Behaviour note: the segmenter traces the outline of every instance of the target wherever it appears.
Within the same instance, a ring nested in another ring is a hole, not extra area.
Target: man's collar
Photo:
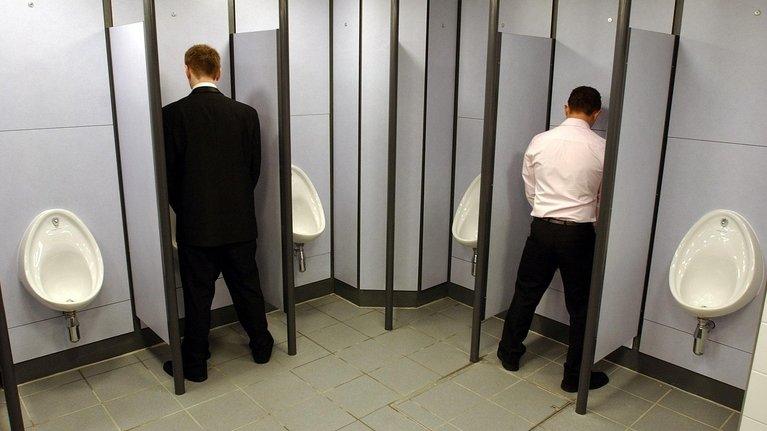
[[[201,82],[200,82],[193,86],[192,90],[202,87],[210,87],[217,88],[216,84],[212,82],[208,82],[205,81]]]
[[[560,124],[563,126],[575,126],[585,128],[590,130],[592,128],[591,127],[588,122],[584,120],[576,118],[567,118]]]

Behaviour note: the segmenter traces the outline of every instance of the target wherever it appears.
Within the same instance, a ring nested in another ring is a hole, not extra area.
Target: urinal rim
[[[717,209],[708,212],[699,218],[688,230],[677,246],[670,265],[668,280],[671,293],[677,303],[689,312],[697,317],[718,317],[736,312],[752,301],[759,293],[765,285],[764,255],[755,231],[748,220],[736,211],[724,209]],[[679,283],[677,279],[679,271],[677,267],[681,252],[688,248],[687,244],[693,235],[706,223],[713,217],[725,216],[739,224],[745,233],[744,237],[751,252],[750,254],[753,261],[747,268],[747,274],[743,276],[743,280],[751,280],[745,288],[740,296],[717,307],[703,309],[695,307],[682,300]],[[756,282],[756,288],[749,287]],[[760,276],[760,280],[755,279]]]
[[[96,240],[89,228],[79,217],[69,210],[57,208],[43,211],[36,216],[28,226],[20,242],[18,251],[19,277],[26,290],[47,307],[59,311],[73,311],[82,309],[92,302],[100,292],[103,286],[104,272],[103,256]],[[83,233],[91,246],[96,262],[97,279],[90,294],[86,299],[73,303],[61,303],[53,301],[45,292],[42,286],[32,280],[35,278],[30,275],[31,264],[27,265],[31,244],[36,233],[46,219],[54,214],[67,218],[76,224]]]
[[[312,241],[321,235],[326,230],[326,222],[323,205],[315,186],[304,170],[293,164],[291,166],[291,170],[299,175],[304,183],[308,186],[310,193],[310,198],[316,202],[319,214],[319,223],[318,230],[310,234],[298,233],[300,237],[310,238],[305,241]],[[293,236],[297,235],[294,229],[293,231]]]
[[[455,213],[453,223],[451,227],[451,232],[454,238],[460,243],[469,247],[476,246],[478,239],[478,234],[472,239],[468,239],[459,234],[460,229],[465,223],[467,218],[466,215],[466,211],[462,211],[467,206],[466,203],[468,199],[470,191],[477,187],[481,187],[481,174],[478,174],[472,181],[463,194]]]

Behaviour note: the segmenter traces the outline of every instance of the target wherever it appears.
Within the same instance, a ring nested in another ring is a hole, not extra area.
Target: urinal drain
[[[722,218],[720,223],[722,227],[726,227],[727,226],[729,222],[726,218]]]

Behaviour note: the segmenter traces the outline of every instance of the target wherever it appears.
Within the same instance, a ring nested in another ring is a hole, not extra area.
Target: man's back
[[[190,95],[163,108],[163,118],[170,203],[177,214],[177,239],[179,243],[198,246],[215,246],[257,239],[257,231],[253,193],[258,179],[260,167],[260,130],[257,112],[247,105],[234,101],[220,93],[215,87],[203,86],[194,89]]]
[[[525,155],[523,175],[527,197],[533,207],[532,216],[542,218],[555,218],[577,222],[592,222],[596,220],[605,149],[605,140],[592,131],[588,123],[578,119],[567,119],[560,126],[536,136],[532,141]]]

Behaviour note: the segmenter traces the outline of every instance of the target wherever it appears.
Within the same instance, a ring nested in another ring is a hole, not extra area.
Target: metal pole
[[[481,326],[484,315],[487,281],[490,234],[496,136],[497,111],[498,107],[498,87],[500,36],[498,32],[499,14],[499,0],[490,0],[485,90],[484,125],[483,136],[479,217],[478,224],[477,267],[475,285],[470,358],[471,362],[479,362],[479,348],[481,332]]]
[[[157,199],[164,280],[166,309],[168,319],[169,341],[173,365],[173,375],[175,392],[178,396],[185,392],[178,307],[177,301],[170,221],[170,214],[167,185],[162,115],[162,106],[160,82],[155,5],[154,0],[144,0],[144,22],[148,86],[150,105],[150,113],[151,129],[155,164],[154,169],[157,188]]]
[[[576,414],[586,414],[591,373],[594,360],[604,278],[614,186],[615,181],[627,64],[629,44],[629,23],[631,0],[620,0],[618,14],[610,95],[611,106],[609,112],[607,142],[604,161],[602,188],[591,284],[582,358],[581,362]]]
[[[287,317],[288,337],[288,355],[295,355],[297,351],[296,340],[295,299],[295,291],[293,265],[292,213],[291,160],[290,87],[289,64],[289,29],[288,0],[279,0],[279,7],[278,75],[279,123],[279,157],[281,220],[282,262],[284,306]]]
[[[385,287],[386,291],[385,304],[385,330],[393,330],[394,284],[394,256],[395,234],[395,204],[397,133],[397,106],[398,84],[398,48],[399,26],[399,0],[391,0],[390,47],[389,72],[389,105],[388,120],[389,124],[388,137],[388,157],[387,208],[386,257],[386,266]]]
[[[4,391],[10,426],[12,431],[24,431],[24,426],[23,416],[18,391],[16,376],[6,318],[1,287],[0,288],[0,371],[2,378],[2,386]]]

